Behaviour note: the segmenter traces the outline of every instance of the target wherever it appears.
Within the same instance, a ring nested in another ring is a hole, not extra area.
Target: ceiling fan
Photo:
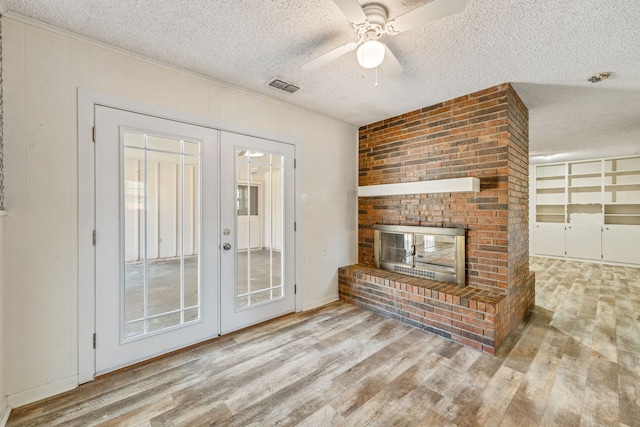
[[[465,8],[468,0],[433,0],[422,6],[397,17],[392,20],[388,20],[387,9],[379,3],[370,3],[360,6],[358,0],[333,0],[353,25],[359,40],[337,48],[305,64],[301,68],[306,71],[313,70],[357,49],[357,58],[360,65],[365,68],[373,68],[380,67],[388,78],[402,73],[403,69],[399,62],[387,46],[378,40],[383,34],[392,36],[446,16],[460,12]]]

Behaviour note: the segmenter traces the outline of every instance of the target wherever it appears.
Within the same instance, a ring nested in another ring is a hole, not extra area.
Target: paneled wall
[[[0,19],[0,211],[4,211],[4,172],[3,161],[4,146],[3,123],[3,85],[2,62],[2,23]],[[0,9],[2,9],[2,6],[0,2]]]
[[[4,305],[4,249],[5,212],[5,211],[0,210],[0,425],[4,425],[10,414],[10,409],[8,405],[8,399],[6,398],[5,363],[4,355],[6,342],[5,336]]]
[[[44,26],[3,17],[3,54],[5,145],[5,203],[7,208],[5,243],[5,295],[6,381],[10,402],[14,407],[73,387],[77,384],[78,364],[78,239],[77,88],[83,88],[193,114],[228,124],[231,128],[262,137],[283,137],[299,141],[298,166],[301,170],[301,192],[307,193],[307,204],[300,204],[302,244],[296,251],[306,254],[306,263],[298,260],[302,278],[302,308],[311,308],[337,299],[337,268],[357,261],[356,189],[357,185],[357,128],[300,110],[283,103],[225,86],[183,71],[150,61]],[[326,257],[322,248],[332,248]]]
[[[4,208],[4,175],[3,160],[4,146],[3,123],[3,90],[2,57],[2,21],[0,18],[0,424],[4,423],[6,418],[8,418],[10,411],[6,397],[4,358],[5,348],[4,315],[4,270],[3,265],[4,257],[3,253],[4,245],[4,217],[5,213]],[[4,12],[3,3],[0,1],[0,14]]]

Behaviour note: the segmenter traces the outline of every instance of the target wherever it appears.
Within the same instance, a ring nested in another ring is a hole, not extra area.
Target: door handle
[[[223,245],[223,249],[228,251],[229,250],[231,249],[231,244],[229,243],[224,243]]]

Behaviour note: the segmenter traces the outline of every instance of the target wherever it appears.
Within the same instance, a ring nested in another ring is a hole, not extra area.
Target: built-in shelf
[[[622,184],[605,184],[605,189],[611,188],[614,189],[640,189],[640,183],[632,183],[624,184],[620,183]]]
[[[601,172],[594,172],[590,173],[575,173],[569,174],[569,177],[572,178],[584,178],[595,177],[599,177],[601,176]]]
[[[551,213],[564,213],[565,209],[565,205],[561,204],[540,204],[536,205],[536,211],[542,213],[542,212]]]
[[[618,158],[600,159],[541,165],[535,166],[535,204],[534,215],[536,224],[535,229],[535,254],[543,255],[621,263],[640,264],[640,253],[637,249],[637,243],[640,239],[640,156],[631,156]]]
[[[629,216],[623,215],[617,216],[605,215],[605,225],[613,224],[620,225],[640,226],[640,216]]]
[[[601,189],[601,185],[574,185],[567,189],[570,191],[600,191]]]
[[[541,188],[537,189],[537,193],[540,194],[550,194],[563,193],[564,195],[565,189],[563,188],[559,188],[553,187],[555,188]]]
[[[564,221],[564,214],[560,215],[543,214],[539,214],[537,215],[536,216],[536,222],[541,223],[563,223]]]
[[[613,203],[609,203],[605,205],[605,214],[636,214],[640,215],[640,204],[631,204]]]
[[[619,176],[636,175],[640,175],[640,169],[638,170],[633,170],[613,171],[607,171],[605,172],[605,176]]]
[[[563,179],[566,177],[563,175],[553,175],[549,176],[543,176],[537,177],[537,180],[541,181],[548,180],[558,180]]]
[[[403,195],[418,194],[441,193],[468,192],[480,192],[480,179],[475,177],[467,177],[463,178],[456,178],[435,180],[375,185],[358,187],[358,197],[373,197]]]

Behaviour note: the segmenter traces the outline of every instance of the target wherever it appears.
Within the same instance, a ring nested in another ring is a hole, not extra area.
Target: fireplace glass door
[[[456,244],[454,236],[439,236],[433,235],[415,234],[415,247],[414,267],[420,267],[441,268],[452,273],[455,269],[456,257]]]
[[[465,284],[465,229],[410,226],[380,225],[374,225],[374,256],[377,267],[405,274],[441,281],[451,282],[461,285]]]
[[[383,262],[389,262],[397,264],[403,264],[412,267],[413,265],[413,257],[412,253],[413,245],[413,235],[406,233],[382,233],[381,238],[382,242],[381,247],[380,260]]]

